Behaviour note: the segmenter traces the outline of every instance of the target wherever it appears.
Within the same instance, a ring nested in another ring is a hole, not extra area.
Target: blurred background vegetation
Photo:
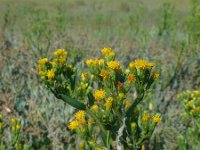
[[[50,55],[55,50],[59,48],[65,49],[69,51],[70,57],[73,61],[80,62],[90,57],[96,57],[100,55],[99,50],[105,47],[112,47],[119,57],[118,58],[124,65],[128,65],[128,62],[138,58],[144,59],[156,62],[161,75],[154,88],[152,94],[147,95],[144,107],[153,111],[162,113],[162,122],[157,128],[156,133],[147,144],[150,149],[178,149],[177,137],[186,128],[180,121],[180,114],[182,110],[176,95],[180,92],[187,89],[198,89],[200,85],[200,2],[197,0],[126,0],[103,0],[99,1],[95,0],[17,0],[0,0],[0,112],[4,118],[8,120],[13,117],[17,117],[23,119],[23,133],[24,141],[28,143],[34,149],[73,149],[74,141],[73,135],[68,132],[66,126],[73,112],[72,108],[62,102],[57,100],[41,83],[37,75],[36,65],[39,58]]]

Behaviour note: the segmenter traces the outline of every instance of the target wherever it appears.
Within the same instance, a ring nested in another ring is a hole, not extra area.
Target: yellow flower
[[[107,79],[109,76],[109,72],[105,70],[101,70],[100,75],[103,79]]]
[[[157,114],[152,117],[152,121],[155,123],[159,123],[161,120],[161,118],[159,114]]]
[[[67,64],[67,67],[71,69],[72,68],[72,64]]]
[[[90,125],[95,121],[91,118],[89,119],[88,120],[88,124]]]
[[[123,82],[122,84],[119,80],[117,83],[117,87],[118,89],[122,89],[123,87]]]
[[[134,75],[135,74],[129,74],[127,78],[128,83],[134,82],[136,79]]]
[[[150,117],[151,116],[147,113],[144,113],[143,118],[142,116],[142,121],[143,123],[147,123]]]
[[[155,71],[152,75],[153,80],[155,80],[159,77],[159,73],[156,72]]]
[[[145,150],[145,146],[143,144],[141,150]]]
[[[82,150],[84,147],[84,143],[82,142],[80,142],[79,146]]]
[[[137,69],[138,68],[144,70],[146,68],[147,62],[144,60],[139,59],[135,61],[135,65]]]
[[[16,118],[12,118],[11,120],[12,124],[15,124],[17,120]]]
[[[79,122],[76,120],[72,121],[71,121],[68,127],[70,130],[76,130],[79,126]]]
[[[149,69],[150,69],[154,66],[156,65],[154,63],[150,63],[146,61],[141,59],[138,59],[136,60],[135,61],[130,63],[129,66],[131,69],[137,68],[142,70]]]
[[[116,71],[120,71],[120,73],[122,69],[118,61],[111,61],[107,63],[108,67],[109,68]]]
[[[130,73],[130,69],[126,69],[125,72],[126,76],[127,75]]]
[[[97,150],[103,150],[103,149],[99,147],[97,148],[95,149]]]
[[[86,83],[81,82],[79,88],[79,89],[83,89],[83,90],[87,88],[88,84]]]
[[[42,71],[39,71],[39,74],[42,79],[44,79],[46,75],[46,72]]]
[[[200,106],[198,106],[194,109],[198,114],[200,111]]]
[[[18,132],[21,128],[21,125],[16,125],[16,129]]]
[[[16,126],[12,126],[12,132],[16,132]]]
[[[87,61],[86,59],[86,64],[87,66],[91,66],[93,64],[93,60],[92,59],[88,59]]]
[[[138,125],[134,122],[133,123],[132,121],[131,126],[134,130],[137,126]]]
[[[115,56],[115,54],[112,50],[111,48],[103,48],[101,51],[102,55],[105,56],[112,56],[110,57]]]
[[[95,104],[91,106],[91,110],[96,111],[99,109],[98,105]]]
[[[111,97],[109,97],[106,101],[104,105],[106,108],[106,109],[110,109],[112,105],[113,101],[113,98]]]
[[[129,63],[129,65],[130,69],[134,69],[135,68],[135,64],[136,63],[133,62]],[[130,71],[129,70],[129,72],[130,72]]]
[[[192,101],[188,101],[186,105],[188,107],[192,107],[193,105]]]
[[[55,67],[57,63],[56,61],[57,61],[55,58],[54,60],[49,63],[53,66],[51,67]]]
[[[129,100],[128,99],[125,103],[125,109],[126,109],[130,108],[131,104],[131,101]]]
[[[47,71],[47,75],[49,79],[53,79],[55,76],[55,74],[53,70],[52,69]]]
[[[84,120],[86,115],[85,111],[78,111],[75,115],[76,120]]]
[[[93,147],[95,146],[95,142],[93,141],[88,141],[89,145]]]
[[[99,59],[98,62],[100,66],[104,65],[105,62],[104,59]]]
[[[47,61],[48,63],[48,58],[41,58],[43,59],[39,59],[38,62],[39,65],[44,65]]]
[[[120,92],[118,95],[119,99],[121,100],[125,97],[124,93]]]
[[[106,94],[107,93],[103,90],[96,90],[94,94],[95,100],[99,101],[105,98]]]
[[[53,54],[54,56],[66,58],[68,53],[63,49],[60,49],[56,50]]]
[[[79,124],[79,126],[84,126],[85,124],[85,120],[77,120]]]
[[[84,81],[88,79],[88,73],[86,72],[82,72],[81,75],[82,80]]]

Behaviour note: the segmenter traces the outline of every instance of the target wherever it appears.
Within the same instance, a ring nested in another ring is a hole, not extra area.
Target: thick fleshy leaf
[[[72,98],[69,96],[63,94],[59,94],[59,98],[63,100],[63,101],[67,103],[73,107],[80,110],[85,110],[86,109],[86,105],[85,104],[78,101],[73,98]]]
[[[92,92],[88,93],[89,104],[91,107],[94,103],[94,97],[92,93],[90,93]]]

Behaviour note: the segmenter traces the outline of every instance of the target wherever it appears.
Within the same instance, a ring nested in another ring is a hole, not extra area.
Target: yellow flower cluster
[[[131,101],[129,100],[128,99],[125,103],[125,109],[126,109],[130,108],[131,104]]]
[[[112,70],[121,72],[122,71],[122,67],[121,67],[119,62],[117,61],[111,61],[107,63],[108,68],[112,69]]]
[[[106,108],[106,109],[110,109],[113,103],[113,98],[111,97],[109,97],[106,101],[104,105]]]
[[[199,111],[200,113],[200,90],[197,90],[193,91],[189,91],[183,92],[179,94],[178,93],[178,98],[184,102],[182,103],[186,106],[184,107],[186,112],[190,117],[191,115],[194,116],[196,118],[200,118]]]
[[[103,79],[107,79],[109,76],[109,72],[105,70],[101,70],[100,75]]]
[[[142,121],[143,123],[147,123],[149,121],[150,115],[148,113],[144,113],[144,115],[142,117]]]
[[[141,59],[137,59],[139,60],[135,60],[135,61],[130,63],[129,65],[130,69],[135,69],[136,68],[142,70],[148,69],[152,69],[155,65],[154,63],[151,63]]]
[[[42,80],[43,78],[43,81],[46,77],[51,80],[53,80],[55,77],[55,69],[56,71],[55,67],[58,66],[62,65],[61,66],[64,64],[68,53],[64,50],[63,49],[59,49],[57,50],[52,54],[55,56],[53,60],[51,61],[48,60],[48,58],[43,58],[38,60],[38,67],[37,65],[39,73],[39,74]],[[45,65],[46,63],[47,65],[47,62],[49,67],[49,63],[50,64],[50,68],[46,66]]]
[[[59,49],[57,50],[52,54],[56,57],[52,60],[54,61],[49,62],[54,66],[56,65],[60,65],[64,64],[65,61],[67,57],[68,53],[68,52],[63,49]]]
[[[76,130],[79,126],[79,122],[76,120],[72,120],[74,121],[71,121],[68,127],[70,130]]]
[[[85,111],[78,111],[75,115],[76,120],[84,120],[86,115]]]
[[[127,78],[128,83],[131,83],[136,81],[136,79],[134,74],[129,74]]]
[[[86,65],[89,67],[95,67],[104,65],[105,62],[104,59],[100,59],[96,58],[98,59],[90,59],[86,60]]]
[[[152,75],[153,80],[155,80],[159,77],[159,73],[156,72],[155,71]]]
[[[44,65],[47,61],[48,63],[48,58],[43,58],[38,60],[38,65]]]
[[[47,77],[50,79],[54,79],[55,75],[55,72],[51,69],[52,70],[48,70],[47,73]]]
[[[91,110],[95,111],[95,112],[99,109],[98,105],[94,104],[93,106],[92,104]]]
[[[159,114],[155,114],[157,115],[153,115],[152,118],[153,123],[159,123],[161,120],[161,118]]]
[[[43,79],[45,78],[46,74],[46,73],[43,68],[43,64],[44,65],[48,62],[48,58],[43,58],[38,60],[38,65],[37,65],[40,77]]]
[[[112,50],[111,48],[103,48],[101,51],[102,55],[106,57],[114,57],[115,55],[115,54]]]
[[[78,111],[75,115],[75,120],[71,121],[69,125],[68,126],[69,129],[72,130],[76,130],[78,127],[86,125],[85,124],[85,119],[86,115],[85,111]]]
[[[88,73],[86,72],[82,72],[81,75],[82,80],[84,81],[88,79]]]
[[[12,118],[11,120],[12,124],[12,132],[14,133],[18,133],[21,129],[21,120],[16,118]]]
[[[105,98],[106,94],[105,90],[96,90],[94,94],[95,100],[99,101]]]
[[[59,49],[57,50],[52,54],[55,56],[59,57],[66,58],[68,53],[63,49]]]
[[[125,98],[125,94],[121,92],[118,94],[119,100],[123,100]]]

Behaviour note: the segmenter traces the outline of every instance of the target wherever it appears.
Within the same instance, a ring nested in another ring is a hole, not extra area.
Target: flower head
[[[99,109],[98,105],[95,104],[91,106],[91,110],[96,111]]]
[[[53,70],[52,69],[47,71],[47,76],[49,79],[53,79],[55,76],[55,74]]]
[[[137,68],[143,70],[148,69],[150,69],[156,64],[152,63],[151,63],[141,59],[139,59],[135,60],[135,61],[130,63],[129,66],[131,69]]]
[[[99,101],[105,98],[106,94],[107,93],[103,90],[96,90],[94,94],[95,100]]]
[[[152,75],[153,80],[155,80],[159,77],[159,73],[156,72],[155,71]]]
[[[125,95],[124,93],[120,92],[118,95],[118,96],[120,100],[124,99]]]
[[[60,49],[56,50],[53,54],[54,56],[66,58],[68,53],[63,49]]]
[[[82,80],[84,81],[88,79],[88,73],[86,72],[82,72],[81,75]]]
[[[103,79],[107,79],[109,76],[109,72],[105,70],[101,70],[100,75]]]
[[[121,73],[122,68],[119,63],[118,61],[111,61],[107,63],[108,67],[109,68],[116,71],[120,71]]]
[[[86,115],[85,111],[78,111],[75,115],[76,120],[84,120]]]
[[[68,127],[70,130],[76,130],[79,126],[79,122],[76,120],[72,121],[71,121]]]
[[[125,107],[126,109],[130,108],[131,104],[131,101],[129,100],[128,99],[125,103]]]
[[[129,74],[127,78],[128,83],[131,83],[135,81],[136,79],[134,75],[135,74]]]
[[[144,113],[143,117],[142,115],[142,121],[143,123],[147,123],[150,117],[151,116],[147,113]]]
[[[152,117],[152,121],[155,123],[159,123],[161,120],[161,118],[159,114],[157,114]]]
[[[106,108],[106,109],[110,109],[112,105],[113,101],[113,98],[111,97],[109,97],[106,101],[104,105]]]
[[[90,125],[95,121],[91,118],[89,119],[88,120],[88,124]]]
[[[48,58],[41,58],[43,59],[39,59],[38,62],[39,65],[44,65],[47,61],[48,63]]]
[[[103,48],[101,51],[102,55],[106,57],[108,56],[109,57],[114,57],[115,55],[115,54],[112,50],[111,48]]]

